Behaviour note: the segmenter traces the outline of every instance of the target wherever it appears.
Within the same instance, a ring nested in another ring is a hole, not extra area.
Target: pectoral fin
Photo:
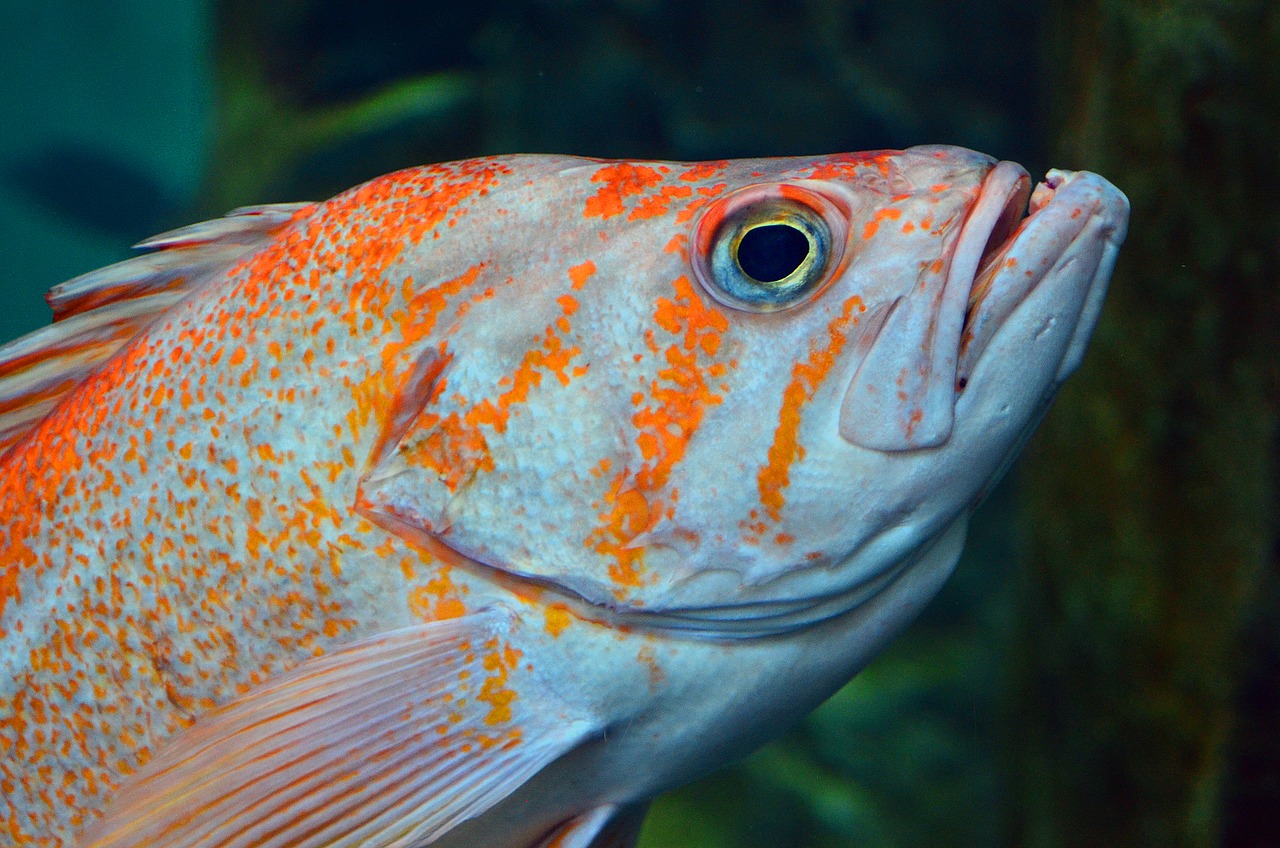
[[[211,713],[174,738],[115,797],[101,820],[91,826],[80,844],[88,848],[393,848],[426,845],[464,820],[478,816],[592,733],[592,722],[546,703],[525,703],[513,692],[503,695],[520,653],[508,642],[516,619],[506,610],[494,609],[383,634],[306,662]]]

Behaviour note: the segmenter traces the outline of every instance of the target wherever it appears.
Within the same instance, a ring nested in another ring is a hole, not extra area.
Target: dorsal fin
[[[148,238],[134,247],[155,252],[96,270],[53,287],[45,296],[57,322],[74,315],[125,299],[132,299],[159,291],[178,288],[189,291],[211,271],[222,269],[263,246],[280,228],[312,205],[307,202],[240,207],[224,217],[187,226]]]
[[[164,312],[220,273],[267,244],[282,227],[314,208],[311,204],[293,203],[238,208],[223,218],[188,226],[149,238],[136,246],[154,252],[93,271],[53,287],[45,296],[53,312],[54,323],[0,347],[0,453],[6,449],[46,415],[60,399]]]

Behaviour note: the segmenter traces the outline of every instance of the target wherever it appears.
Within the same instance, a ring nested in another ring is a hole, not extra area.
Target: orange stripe
[[[854,312],[861,313],[867,309],[859,296],[853,295],[844,302],[841,313],[832,320],[828,327],[828,344],[822,348],[812,348],[807,360],[795,363],[792,370],[792,378],[784,390],[773,441],[768,451],[768,462],[758,471],[757,478],[761,504],[774,521],[780,520],[782,508],[785,502],[784,491],[789,484],[789,474],[792,464],[803,457],[804,449],[798,439],[803,407],[813,396],[830,371],[846,342],[849,327],[859,322]]]

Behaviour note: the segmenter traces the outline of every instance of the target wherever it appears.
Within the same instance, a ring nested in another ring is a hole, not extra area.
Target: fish
[[[774,739],[855,675],[920,612],[955,567],[973,510],[1008,466],[1085,353],[1128,222],[1128,200],[1093,172],[1052,170],[1034,186],[1022,166],[954,146],[917,146],[903,150],[687,163],[516,154],[417,167],[376,178],[325,202],[253,206],[143,241],[147,253],[58,285],[47,294],[55,322],[0,349],[0,840],[15,846],[198,848],[624,848],[635,844],[649,801]]]

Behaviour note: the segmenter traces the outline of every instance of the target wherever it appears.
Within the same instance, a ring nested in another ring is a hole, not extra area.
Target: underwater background
[[[1126,191],[1133,203],[1132,226],[1091,351],[1020,462],[979,513],[958,573],[921,619],[865,672],[800,725],[747,760],[655,803],[641,848],[987,846],[1280,846],[1280,547],[1276,521],[1280,396],[1280,4],[1266,0],[990,0],[986,2],[813,0],[502,0],[464,3],[397,0],[0,0],[0,340],[48,323],[42,292],[59,281],[124,257],[145,236],[250,203],[320,199],[393,168],[484,154],[533,151],[682,160],[830,152],[935,143],[961,144],[1025,164],[1035,177],[1051,166],[1097,170]]]

